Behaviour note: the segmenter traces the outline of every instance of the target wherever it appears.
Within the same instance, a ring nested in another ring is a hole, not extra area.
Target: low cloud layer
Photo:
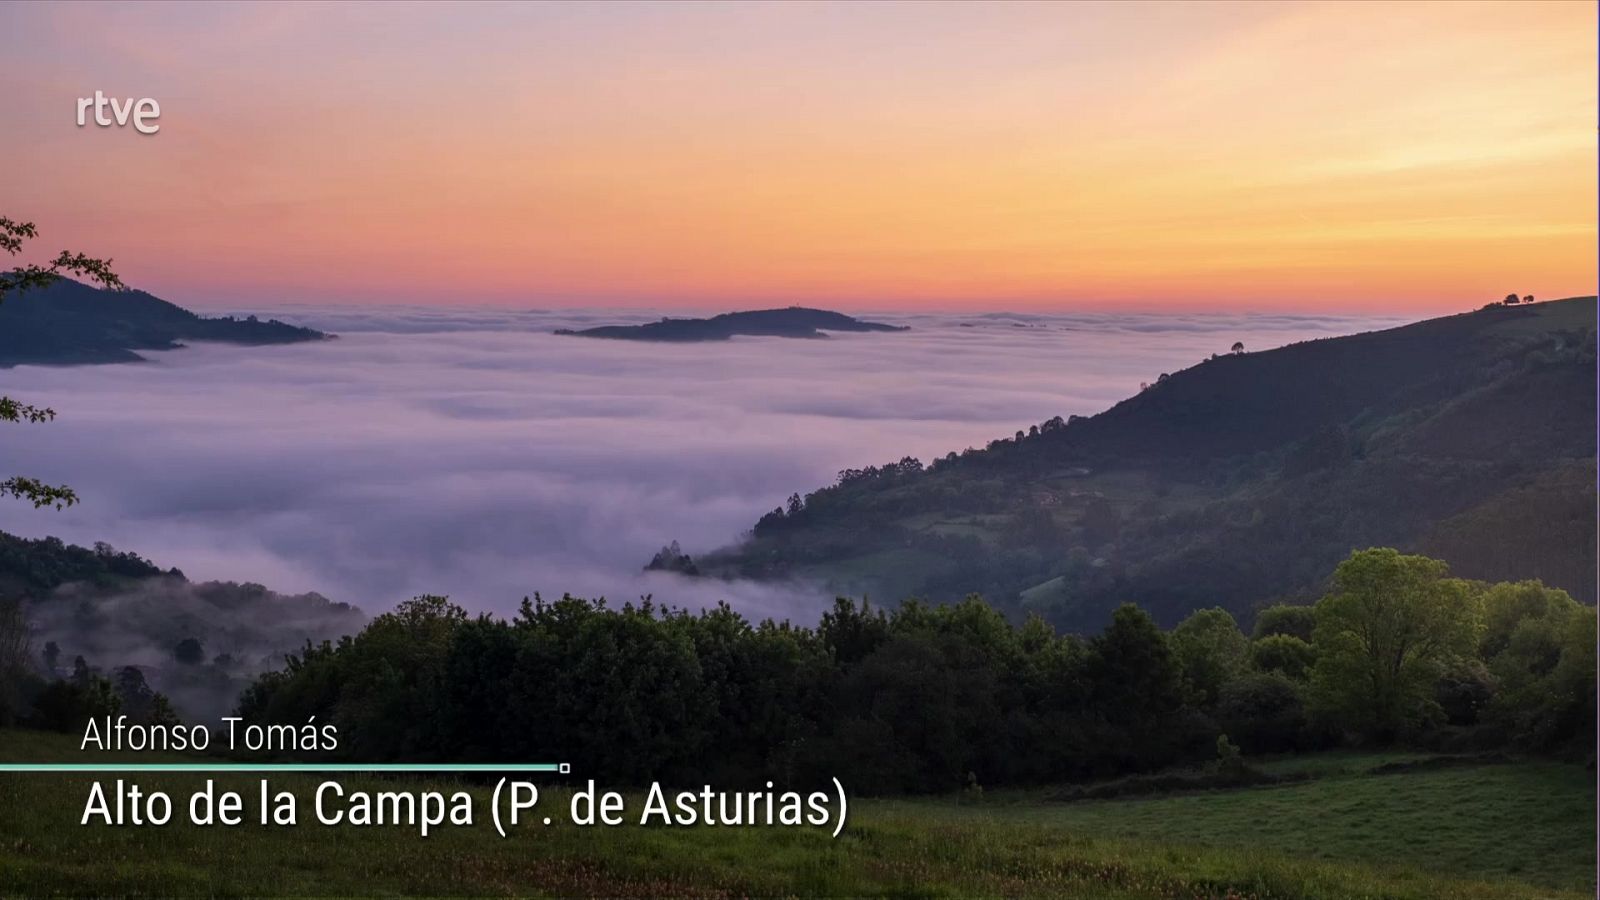
[[[1093,414],[1134,392],[1139,384],[1242,341],[1251,349],[1397,324],[1393,319],[1281,316],[986,315],[877,317],[913,326],[912,332],[837,336],[825,341],[762,339],[683,345],[592,340],[548,334],[553,328],[649,320],[652,314],[302,308],[253,311],[339,332],[339,341],[259,348],[203,345],[157,354],[146,364],[64,368],[22,367],[4,372],[3,393],[59,410],[55,423],[5,428],[5,471],[73,485],[83,503],[65,512],[35,511],[15,502],[0,505],[0,529],[27,536],[56,535],[74,543],[108,542],[199,578],[260,582],[282,592],[314,591],[376,613],[416,593],[447,593],[470,609],[505,613],[533,591],[633,599],[643,594],[694,608],[724,599],[753,617],[812,617],[827,599],[802,585],[698,584],[639,570],[657,548],[674,538],[692,553],[728,544],[787,495],[820,487],[840,469],[978,446],[1054,415]]]
[[[366,617],[350,606],[334,604],[315,594],[286,596],[255,585],[220,582],[190,582],[159,576],[142,581],[137,587],[111,594],[83,585],[65,585],[47,598],[26,608],[36,658],[60,677],[69,674],[77,657],[116,679],[122,666],[136,666],[152,687],[166,694],[178,711],[188,717],[215,718],[231,710],[239,694],[260,671],[282,667],[285,653],[298,652],[307,641],[353,633],[363,625]],[[179,646],[193,639],[188,654],[179,654]]]

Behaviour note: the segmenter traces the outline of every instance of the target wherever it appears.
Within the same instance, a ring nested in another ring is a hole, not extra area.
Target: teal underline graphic
[[[87,772],[110,773],[163,772],[377,772],[422,773],[515,772],[535,772],[556,773],[562,771],[563,764],[546,763],[407,764],[403,763],[374,764],[352,763],[0,763],[0,772]]]

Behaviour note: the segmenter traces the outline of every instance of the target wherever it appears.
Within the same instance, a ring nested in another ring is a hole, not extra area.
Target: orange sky
[[[68,247],[113,256],[131,282],[192,305],[349,301],[725,308],[794,300],[846,308],[1463,309],[1514,290],[1548,297],[1593,292],[1596,279],[1596,5],[1576,2],[1537,4],[898,5],[326,6],[4,6],[0,26],[14,49],[0,105],[10,160],[0,180],[0,214],[38,222],[48,251]],[[74,99],[97,90],[161,102],[160,134],[74,127]]]

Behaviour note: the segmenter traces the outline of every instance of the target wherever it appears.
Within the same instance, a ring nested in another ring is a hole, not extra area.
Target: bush
[[[34,699],[33,712],[25,724],[41,729],[72,733],[81,732],[89,719],[117,715],[122,705],[112,682],[102,677],[90,675],[86,677],[54,681],[45,686]]]
[[[1482,662],[1475,659],[1462,659],[1449,666],[1441,676],[1435,687],[1435,699],[1443,712],[1447,724],[1459,726],[1475,725],[1479,720],[1481,710],[1487,707],[1495,693],[1497,682]]]
[[[1217,760],[1216,765],[1218,772],[1227,775],[1237,775],[1243,772],[1248,768],[1243,758],[1240,748],[1231,741],[1226,734],[1220,734],[1216,739]]]
[[[980,805],[983,800],[983,788],[978,782],[976,774],[969,771],[967,775],[967,784],[962,791],[959,802],[963,805]]]
[[[1300,749],[1305,742],[1307,722],[1301,686],[1280,673],[1253,673],[1242,676],[1226,685],[1222,690],[1216,710],[1217,723],[1247,752],[1256,753],[1284,752]]]

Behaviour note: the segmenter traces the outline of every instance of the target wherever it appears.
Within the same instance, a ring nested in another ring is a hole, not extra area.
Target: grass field
[[[1376,764],[1405,761],[1406,757],[1329,754],[1307,760],[1287,760],[1268,769],[1308,771],[1313,780],[1263,788],[1071,803],[1042,803],[1036,794],[993,798],[982,814],[1008,822],[1044,825],[1071,832],[1134,840],[1155,836],[1172,845],[1250,848],[1287,854],[1296,858],[1359,863],[1377,860],[1486,878],[1511,878],[1542,887],[1593,893],[1595,863],[1593,774],[1578,766],[1540,761],[1440,768],[1383,774],[1368,774]]]
[[[1046,791],[998,792],[975,806],[939,799],[854,801],[849,824],[837,841],[816,830],[708,828],[580,828],[564,823],[499,838],[486,820],[422,837],[406,827],[323,827],[303,816],[297,828],[106,827],[77,825],[90,778],[82,775],[0,775],[0,895],[195,896],[419,895],[652,896],[1018,896],[1108,898],[1572,898],[1594,896],[1595,797],[1592,775],[1581,767],[1543,762],[1491,763],[1371,775],[1372,766],[1402,757],[1327,755],[1272,763],[1277,770],[1308,769],[1312,780],[1264,788],[1072,803],[1051,802]],[[0,760],[83,760],[69,737],[0,730]],[[200,784],[203,775],[137,776],[141,784],[180,793]],[[321,776],[284,776],[273,783],[307,796]],[[253,790],[254,777],[228,775],[218,783]],[[393,787],[395,783],[350,777],[346,787]]]

